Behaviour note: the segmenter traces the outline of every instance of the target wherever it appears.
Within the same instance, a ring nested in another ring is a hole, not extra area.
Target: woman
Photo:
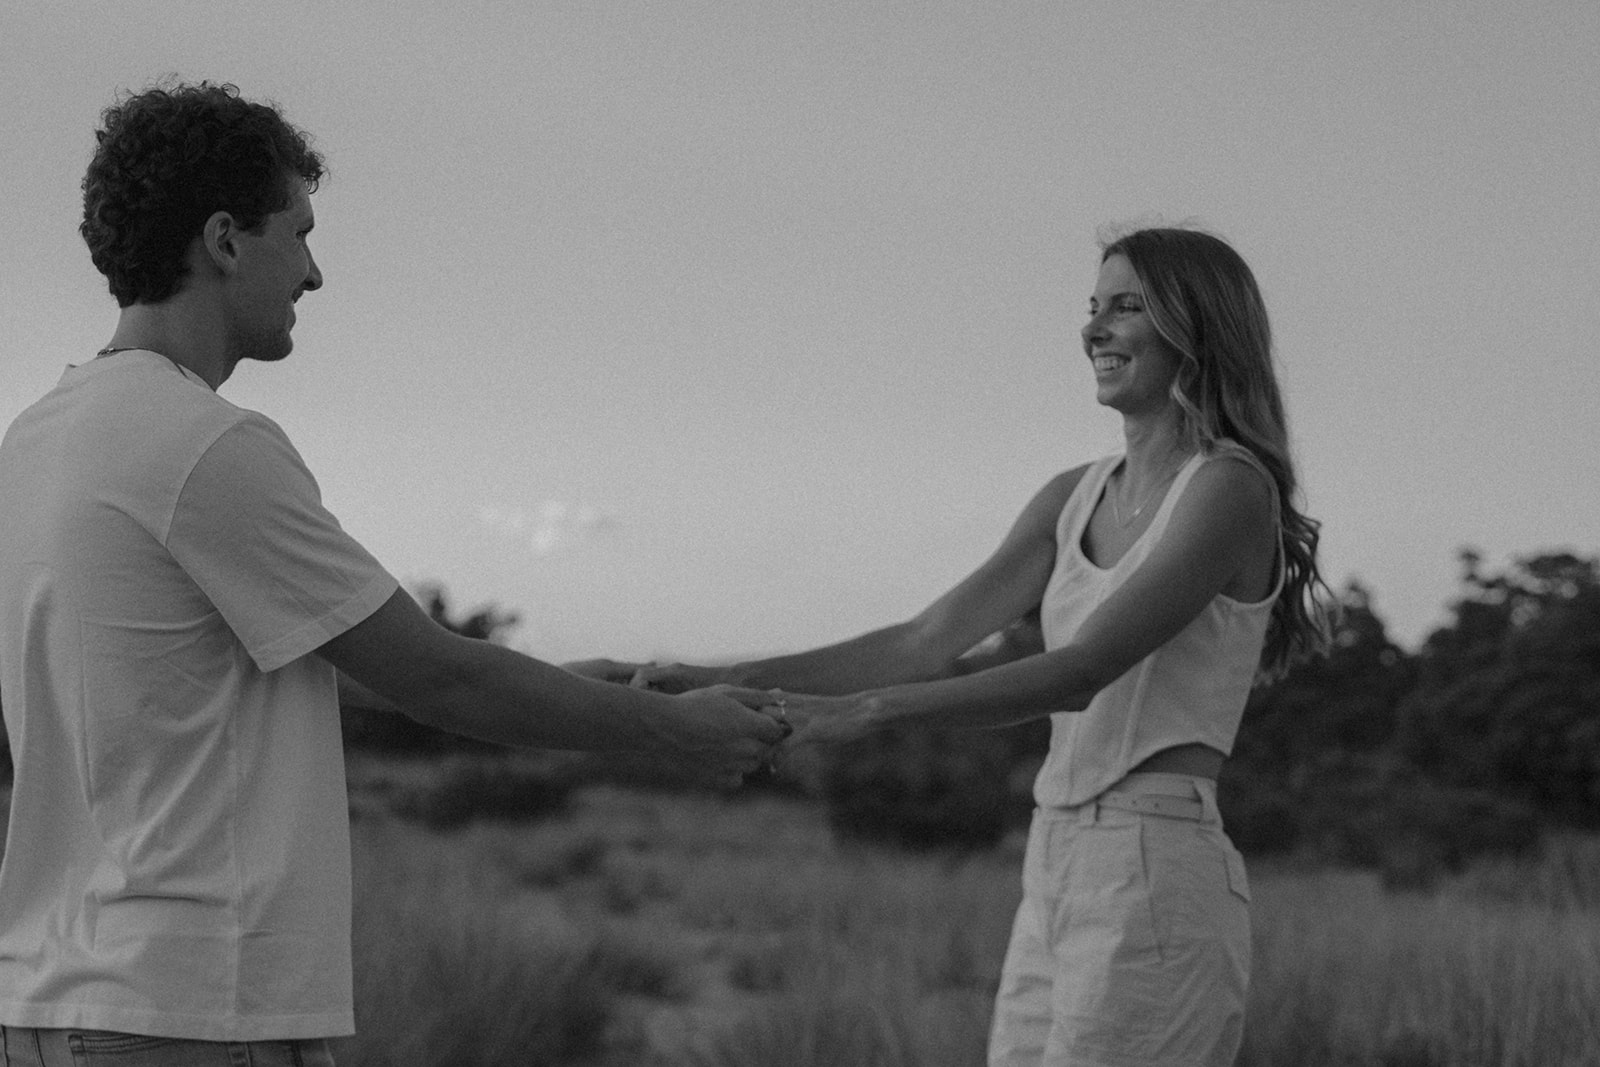
[[[897,722],[993,727],[1053,713],[1051,749],[1035,783],[1037,807],[1025,857],[1024,892],[1003,971],[990,1042],[990,1064],[1228,1065],[1240,1044],[1249,964],[1248,893],[1242,861],[1220,827],[1214,788],[1254,680],[1325,644],[1325,626],[1316,600],[1318,524],[1295,509],[1295,484],[1262,298],[1247,265],[1224,241],[1190,229],[1145,229],[1106,245],[1082,337],[1100,402],[1122,414],[1127,449],[1055,477],[1032,499],[992,558],[910,621],[810,652],[716,669],[678,666],[643,668],[634,681],[677,689],[722,682],[823,696],[784,697],[799,742],[843,741]],[[950,669],[964,649],[1038,610],[1044,650],[968,673]]]

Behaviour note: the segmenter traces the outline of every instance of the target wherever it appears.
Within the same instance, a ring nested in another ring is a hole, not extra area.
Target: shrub
[[[985,848],[995,845],[1005,833],[1008,809],[1010,768],[1007,741],[993,732],[909,727],[877,733],[840,748],[823,770],[822,783],[831,828],[840,838],[890,844],[909,849],[953,848]]]
[[[1538,844],[1541,826],[1533,810],[1525,803],[1486,790],[1443,785],[1402,769],[1369,777],[1326,782],[1323,800],[1307,813],[1305,831],[1319,857],[1341,863],[1378,868],[1391,888],[1429,888],[1443,875],[1459,872],[1479,857],[1526,854]]]
[[[574,785],[563,771],[547,765],[521,763],[513,759],[464,758],[442,766],[436,782],[395,802],[395,813],[418,820],[434,830],[454,829],[475,821],[525,821],[553,816],[565,812]]]

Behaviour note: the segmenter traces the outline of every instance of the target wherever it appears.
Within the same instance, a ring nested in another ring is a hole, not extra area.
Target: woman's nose
[[[1104,316],[1100,313],[1093,313],[1081,329],[1081,335],[1086,348],[1095,342],[1106,338],[1107,334]]]

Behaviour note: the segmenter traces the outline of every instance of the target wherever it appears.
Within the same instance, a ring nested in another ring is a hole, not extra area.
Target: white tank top
[[[1073,806],[1087,802],[1114,785],[1143,760],[1166,748],[1198,742],[1229,754],[1256,674],[1273,605],[1283,585],[1281,561],[1273,592],[1262,601],[1247,604],[1219,594],[1184,629],[1098,693],[1084,711],[1053,714],[1050,751],[1035,781],[1035,800],[1041,806]],[[1255,458],[1237,445],[1225,445],[1208,455],[1195,455],[1182,467],[1151,523],[1120,560],[1107,569],[1090,562],[1082,548],[1086,527],[1110,476],[1124,457],[1113,454],[1091,465],[1067,501],[1058,520],[1056,564],[1041,604],[1041,622],[1046,650],[1069,644],[1084,621],[1141,565],[1164,532],[1177,502],[1197,469],[1219,455],[1240,455],[1256,466]]]

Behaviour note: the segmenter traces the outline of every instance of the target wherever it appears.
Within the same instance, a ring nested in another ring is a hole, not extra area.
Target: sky
[[[283,425],[342,523],[410,587],[439,582],[460,610],[491,604],[521,617],[510,643],[543,658],[718,659],[810,647],[910,617],[982,562],[1051,475],[1121,448],[1120,418],[1098,406],[1079,339],[1105,228],[1156,221],[1198,224],[1230,240],[1255,269],[1271,314],[1306,511],[1323,522],[1322,567],[1333,586],[1361,581],[1396,640],[1411,647],[1441,622],[1458,589],[1457,549],[1474,545],[1492,568],[1545,549],[1600,554],[1600,366],[1600,5],[1588,0],[1354,0],[1328,5],[1272,0],[831,3],[487,0],[297,2],[6,0],[0,27],[0,425],[109,341],[117,312],[78,235],[82,175],[102,108],[164,76],[232,82],[312,134],[332,173],[313,198],[322,289],[304,296],[288,360],[240,366],[221,394]]]

